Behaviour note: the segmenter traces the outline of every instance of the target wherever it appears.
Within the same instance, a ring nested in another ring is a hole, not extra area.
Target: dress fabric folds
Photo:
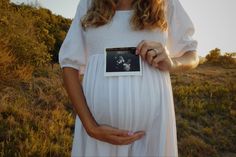
[[[177,136],[175,115],[173,97],[170,75],[167,71],[161,71],[150,66],[146,61],[142,60],[142,76],[114,76],[110,77],[104,76],[104,68],[105,64],[104,49],[108,47],[135,47],[143,40],[148,40],[162,43],[169,51],[171,58],[179,57],[186,52],[197,48],[197,41],[193,39],[194,30],[194,26],[191,20],[178,0],[167,0],[167,7],[168,31],[163,32],[158,29],[151,31],[147,30],[139,31],[134,31],[130,26],[129,21],[132,16],[133,10],[117,11],[116,12],[111,22],[101,27],[82,29],[80,21],[81,17],[85,15],[89,7],[91,2],[87,0],[80,0],[74,19],[59,52],[59,61],[61,68],[70,67],[78,70],[84,74],[82,85],[87,104],[93,116],[99,124],[106,124],[118,128],[133,131],[138,131],[142,130],[147,133],[143,138],[129,145],[118,146],[103,142],[90,137],[86,132],[81,123],[80,119],[76,116],[73,146],[71,156],[74,157],[167,157],[178,157],[177,142]]]

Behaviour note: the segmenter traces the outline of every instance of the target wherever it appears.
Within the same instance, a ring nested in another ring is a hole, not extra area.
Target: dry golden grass
[[[12,84],[18,82],[19,80],[25,82],[30,81],[28,80],[32,79],[32,75],[34,68],[30,65],[26,65],[18,64],[18,62],[14,54],[7,46],[8,45],[1,41],[0,42],[0,72],[1,70],[0,76],[0,80],[1,84]]]
[[[55,65],[53,69],[49,66],[34,72],[33,78],[29,81],[17,85],[5,86],[0,91],[0,133],[0,156],[61,156],[65,157],[70,155],[74,126],[74,114],[66,93],[62,85],[62,81],[61,72],[59,66]],[[236,130],[235,124],[236,120],[235,116],[236,108],[235,104],[236,100],[235,91],[236,93],[236,86],[229,82],[235,81],[236,70],[232,69],[225,69],[220,67],[208,66],[202,65],[195,69],[185,73],[172,75],[173,93],[174,91],[176,112],[178,139],[179,157],[224,157],[223,153],[227,152],[230,156],[235,155],[235,138],[234,134]]]
[[[225,157],[225,152],[231,157],[236,157],[235,145],[236,137],[235,135],[236,131],[236,115],[235,117],[236,109],[236,68],[225,68],[221,66],[206,64],[202,64],[195,69],[181,74],[171,74],[177,120],[178,138],[178,142],[180,153],[180,157]]]
[[[29,82],[23,82],[20,80],[15,84],[8,85],[4,84],[0,91],[0,143],[0,156],[8,157],[21,156],[69,156],[71,151],[72,137],[74,121],[74,117],[71,106],[68,105],[69,103],[66,92],[62,86],[62,81],[59,76],[59,72],[53,72],[47,67],[46,69],[42,69],[42,71],[47,71],[47,77],[40,75],[42,76],[33,77]]]

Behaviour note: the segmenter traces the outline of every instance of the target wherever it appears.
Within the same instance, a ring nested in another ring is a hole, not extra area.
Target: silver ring
[[[157,53],[155,54],[159,54],[159,53],[158,49],[154,48],[155,49],[151,49]]]
[[[155,49],[149,49],[148,52],[150,51],[154,51],[155,53],[154,57],[153,55],[153,60],[159,53],[158,49],[154,48]]]

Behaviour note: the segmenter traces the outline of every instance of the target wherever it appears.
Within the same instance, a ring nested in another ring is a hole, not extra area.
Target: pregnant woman
[[[193,23],[183,8],[178,0],[80,0],[75,17],[59,52],[59,59],[60,65],[63,70],[63,76],[65,87],[72,102],[77,115],[76,117],[75,128],[72,152],[72,156],[91,157],[134,157],[138,156],[149,157],[178,157],[175,115],[170,75],[171,72],[182,72],[189,69],[195,68],[198,64],[198,58],[196,50],[197,46],[197,41],[192,38],[194,31]],[[136,47],[136,54],[141,57],[142,75],[110,76],[104,76],[104,66],[106,66],[104,51],[106,47]],[[80,74],[85,74],[81,85],[79,77]]]

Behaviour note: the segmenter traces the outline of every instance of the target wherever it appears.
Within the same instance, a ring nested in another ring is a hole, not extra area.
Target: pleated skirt
[[[171,82],[169,72],[164,72],[152,67],[144,61],[142,61],[142,76],[114,76],[110,77],[104,76],[104,69],[105,63],[103,54],[97,54],[89,57],[88,63],[85,71],[82,85],[87,104],[91,112],[98,124],[106,124],[121,129],[132,131],[145,131],[145,135],[142,139],[138,140],[131,144],[120,146],[114,145],[94,139],[87,134],[81,123],[80,119],[76,116],[74,136],[71,156],[74,157],[178,157],[175,115]]]

